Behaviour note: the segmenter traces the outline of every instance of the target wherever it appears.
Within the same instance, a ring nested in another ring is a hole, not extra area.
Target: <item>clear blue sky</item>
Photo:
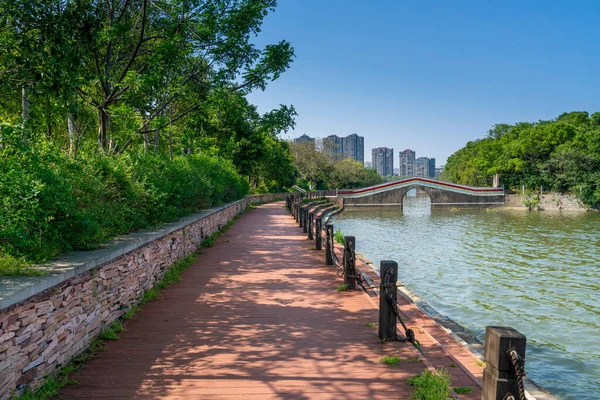
[[[268,16],[256,41],[260,44],[273,43],[283,39],[290,41],[296,52],[296,58],[289,70],[263,92],[253,92],[249,98],[263,113],[282,104],[293,104],[299,114],[295,130],[283,136],[290,139],[304,133],[314,137],[355,133],[365,137],[365,160],[371,160],[371,148],[382,146],[394,148],[394,166],[398,165],[398,150],[414,149],[418,156],[436,157],[438,166],[468,141],[484,137],[493,124],[551,119],[566,111],[600,111],[600,1],[430,1],[280,0],[276,11]]]

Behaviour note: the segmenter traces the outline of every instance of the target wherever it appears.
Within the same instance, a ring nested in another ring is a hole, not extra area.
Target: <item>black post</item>
[[[396,327],[396,316],[394,312],[393,304],[397,304],[397,290],[396,283],[398,276],[398,265],[395,261],[387,260],[380,261],[380,276],[381,280],[380,285],[379,323],[379,340],[394,340],[397,338]],[[388,296],[391,301],[388,301]]]
[[[308,210],[309,209],[305,208],[303,210],[303,226],[302,224],[303,229],[303,233],[307,233],[308,225]]]
[[[355,278],[356,274],[357,274],[355,266],[356,265],[355,252],[355,236],[344,236],[344,242],[343,265],[345,274],[344,275],[344,282],[347,286],[347,290],[357,290],[357,278]]]
[[[298,210],[299,208],[299,204],[297,203],[295,203],[294,207],[295,213],[294,211],[294,216],[297,223],[299,221],[299,217],[298,213],[299,214]]]
[[[315,221],[315,232],[316,236],[315,241],[315,249],[317,250],[321,250],[322,248],[322,230],[321,232],[322,226],[322,217],[318,217]]]
[[[303,206],[300,206],[299,209],[299,227],[303,227],[304,223],[304,211]]]
[[[313,240],[314,240],[313,230],[314,226],[314,213],[310,212],[308,215],[308,222],[309,220],[308,227],[308,239]]]
[[[327,224],[326,227],[326,265],[332,265],[334,264],[332,256],[332,252],[333,250],[330,245],[333,241],[333,224]]]
[[[486,326],[485,353],[486,366],[483,372],[483,387],[482,400],[501,400],[506,398],[509,393],[516,399],[520,398],[519,391],[518,378],[513,365],[509,354],[511,350],[514,350],[519,358],[525,360],[526,344],[526,337],[511,327],[495,326]]]

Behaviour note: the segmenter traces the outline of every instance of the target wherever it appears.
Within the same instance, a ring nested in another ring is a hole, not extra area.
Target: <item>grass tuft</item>
[[[474,389],[470,387],[454,387],[453,389],[456,393],[457,394],[466,394],[473,393],[474,391]]]
[[[0,276],[40,276],[47,275],[47,271],[43,269],[33,267],[27,264],[23,258],[16,257],[0,252]]]
[[[364,323],[362,324],[361,325],[361,326],[372,327],[374,327],[378,326],[378,323]]]
[[[339,286],[336,290],[338,292],[346,291],[348,289],[348,285],[347,284],[343,284]]]
[[[452,379],[445,369],[442,369],[432,372],[426,369],[419,374],[407,381],[409,385],[414,386],[414,390],[411,394],[411,398],[415,400],[446,400],[450,398],[450,384]]]
[[[338,243],[342,245],[344,245],[344,235],[340,228],[338,227],[334,234],[334,240]]]
[[[396,366],[401,360],[399,357],[395,356],[385,356],[379,360],[382,363],[393,366]]]

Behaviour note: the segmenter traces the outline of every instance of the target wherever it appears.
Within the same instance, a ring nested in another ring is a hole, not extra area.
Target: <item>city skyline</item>
[[[365,168],[371,168],[376,169],[378,174],[382,176],[421,177],[430,178],[437,178],[444,167],[443,163],[440,167],[436,166],[436,157],[416,157],[416,151],[410,149],[406,149],[398,153],[399,160],[398,168],[395,168],[394,157],[394,149],[384,146],[376,147],[371,150],[371,160],[364,159],[364,137],[360,136],[356,133],[343,137],[336,135],[330,135],[324,138],[311,137],[305,133],[300,136],[292,139],[294,143],[299,143],[312,142],[316,149],[323,152],[328,155],[334,160],[340,160],[344,158],[351,158],[361,162]]]
[[[542,7],[532,2],[472,2],[459,4],[437,1],[431,3],[382,1],[376,8],[372,3],[306,0],[302,2],[280,2],[276,11],[266,18],[256,43],[265,44],[286,37],[294,46],[297,56],[286,74],[269,86],[269,90],[252,92],[248,98],[263,114],[283,104],[292,104],[298,113],[295,130],[281,135],[284,139],[304,134],[323,137],[336,132],[356,132],[365,137],[365,149],[387,146],[399,150],[409,148],[424,151],[445,165],[447,157],[471,141],[483,138],[494,124],[553,119],[567,111],[597,111],[600,95],[590,88],[600,86],[600,55],[594,51],[597,26],[594,16],[597,5],[591,2],[565,3],[551,2]]]

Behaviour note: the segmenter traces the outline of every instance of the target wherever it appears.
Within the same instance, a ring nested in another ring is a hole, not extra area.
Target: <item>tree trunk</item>
[[[98,137],[98,141],[99,147],[101,151],[106,151],[108,148],[108,133],[110,120],[110,116],[104,108],[99,108],[98,113],[99,111],[99,122]]]
[[[173,158],[173,149],[172,130],[172,119],[170,116],[170,120],[169,141],[169,149],[170,159],[172,162]]]
[[[28,82],[22,84],[22,128],[27,137],[28,136],[30,121],[30,90]]]
[[[68,136],[69,138],[69,156],[74,158],[75,153],[76,131],[75,123],[74,118],[72,113],[67,113]]]

